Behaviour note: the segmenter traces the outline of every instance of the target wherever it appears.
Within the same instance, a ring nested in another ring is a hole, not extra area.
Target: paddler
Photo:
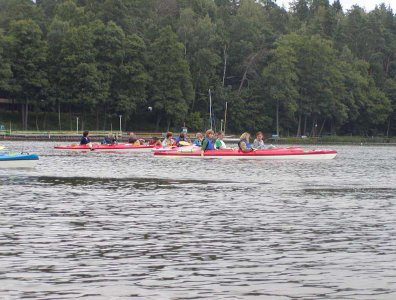
[[[173,133],[171,132],[167,132],[166,134],[166,138],[163,140],[162,145],[163,148],[167,148],[170,147],[175,146],[176,143],[174,139],[173,138]]]
[[[162,147],[162,143],[159,139],[158,137],[154,137],[149,141],[149,145],[156,147],[156,148],[161,147]]]
[[[224,132],[221,131],[217,133],[217,138],[215,144],[215,149],[219,149],[219,150],[223,149],[227,149],[227,147],[223,140],[224,138]]]
[[[84,131],[80,141],[80,145],[87,145],[91,144],[91,142],[89,136],[89,131]]]
[[[214,134],[213,130],[209,129],[210,130],[207,130],[205,134],[205,138],[202,143],[201,151],[201,155],[203,158],[205,150],[215,150],[214,144],[213,141]]]
[[[256,149],[265,149],[266,147],[264,143],[264,136],[262,132],[260,131],[256,133],[256,139],[254,140],[253,147]]]
[[[141,144],[140,140],[137,137],[135,133],[131,132],[129,135],[128,139],[128,143],[133,144],[135,146],[140,146]]]
[[[250,137],[250,135],[248,132],[244,132],[240,137],[240,141],[238,143],[239,150],[245,153],[247,153],[255,150],[252,146],[249,141]]]
[[[183,146],[188,146],[190,145],[189,140],[185,132],[181,132],[178,138],[176,138],[176,144],[178,147]]]
[[[196,133],[196,139],[193,141],[193,145],[200,147],[202,146],[203,136],[204,135],[200,132]]]
[[[117,144],[117,138],[111,134],[107,134],[104,139],[101,143],[102,144],[108,145],[112,145]]]
[[[264,143],[264,134],[260,131],[256,133],[256,139],[255,139],[253,144],[253,148],[258,150],[265,149],[270,149],[277,148],[271,144],[267,146]]]

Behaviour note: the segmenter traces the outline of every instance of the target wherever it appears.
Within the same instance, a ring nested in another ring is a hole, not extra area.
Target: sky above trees
[[[344,10],[350,9],[351,7],[352,6],[356,4],[368,11],[373,10],[377,4],[378,5],[384,2],[387,6],[389,5],[394,10],[396,10],[396,0],[341,0],[341,4],[342,4]],[[289,7],[290,0],[277,0],[277,4],[280,5],[284,5],[285,7]]]

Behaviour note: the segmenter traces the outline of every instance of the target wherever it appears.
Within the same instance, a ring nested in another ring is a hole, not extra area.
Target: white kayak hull
[[[204,154],[204,158],[238,159],[261,160],[273,160],[277,159],[286,160],[329,160],[334,159],[337,155],[337,151],[324,149],[322,150],[306,150],[296,147],[291,147],[289,148],[284,148],[262,149],[244,153],[236,149],[206,150]],[[154,152],[154,155],[164,157],[187,157],[202,158],[200,148],[193,148],[187,149],[181,148],[177,148],[170,151],[158,151]]]
[[[39,158],[37,154],[28,154],[20,153],[22,154],[14,153],[0,153],[0,168],[34,168],[38,162]]]
[[[337,153],[333,153],[329,154],[319,154],[311,155],[313,154],[299,155],[288,155],[256,156],[204,156],[203,158],[208,159],[225,159],[229,160],[238,159],[238,160],[242,159],[253,160],[329,160],[334,159],[337,155]],[[184,158],[187,156],[172,155],[161,156],[163,157],[174,158]],[[202,159],[201,156],[188,156],[190,158],[195,158]]]
[[[9,160],[7,161],[0,161],[0,169],[5,168],[34,168],[37,164],[38,160]]]

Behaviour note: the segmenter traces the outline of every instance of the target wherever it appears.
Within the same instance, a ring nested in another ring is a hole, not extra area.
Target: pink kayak
[[[91,148],[87,145],[72,144],[70,145],[60,145],[54,146],[55,149],[66,150],[83,150],[87,151],[94,150],[129,150],[150,151],[154,147],[151,145],[144,145],[136,146],[132,144],[126,143],[122,143],[110,145],[95,143],[93,143]]]
[[[207,158],[248,159],[316,159],[332,159],[336,157],[338,151],[325,149],[319,150],[310,150],[294,147],[288,148],[278,148],[258,150],[246,153],[242,152],[237,149],[211,150],[206,150],[203,156]],[[196,147],[195,149],[191,149],[187,151],[179,148],[171,151],[155,151],[153,155],[165,157],[201,157],[200,147]]]

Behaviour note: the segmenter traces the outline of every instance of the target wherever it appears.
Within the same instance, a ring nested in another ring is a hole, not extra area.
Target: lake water
[[[54,142],[0,142],[13,151],[37,152],[41,159],[34,170],[0,170],[0,299],[392,299],[396,298],[396,149],[391,147],[331,146],[339,151],[339,157],[330,161],[262,161],[206,159],[176,159],[153,157],[151,153],[103,153],[99,152],[71,153],[52,149]]]

